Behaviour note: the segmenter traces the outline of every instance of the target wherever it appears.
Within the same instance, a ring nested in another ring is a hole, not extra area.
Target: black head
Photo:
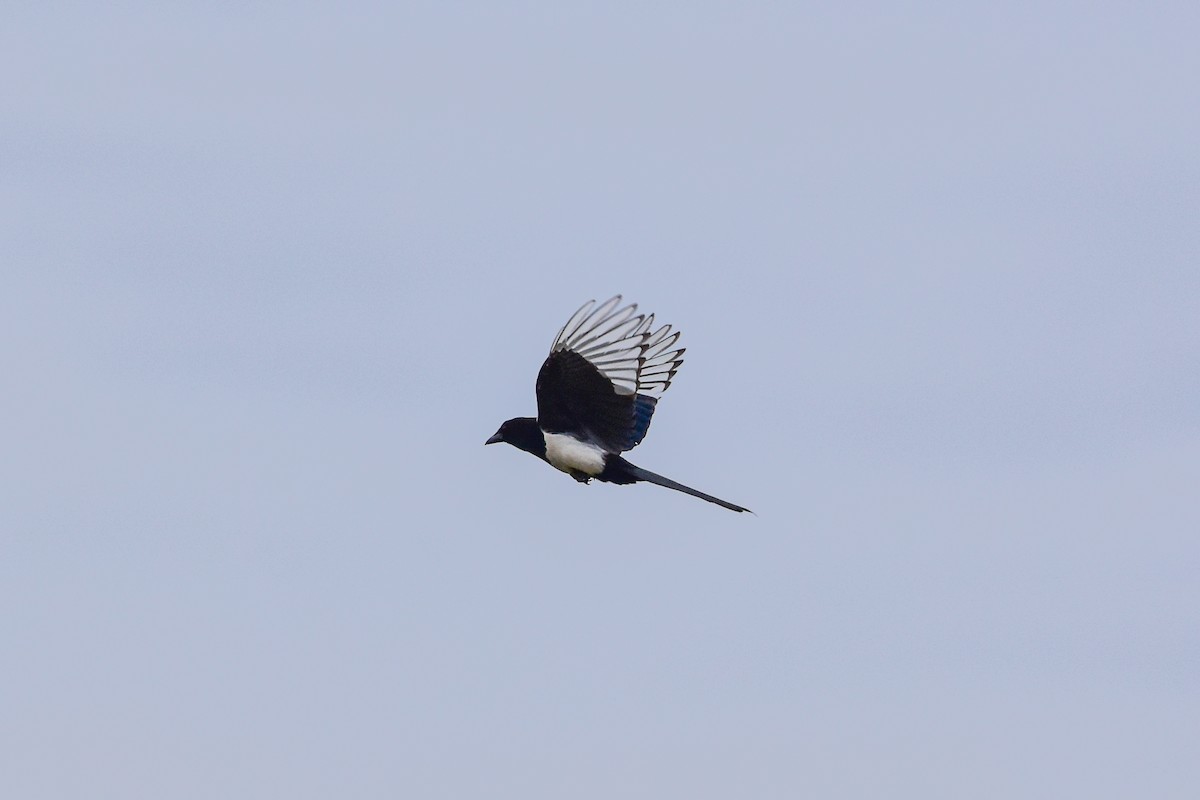
[[[543,458],[545,453],[545,440],[535,418],[518,417],[508,420],[502,424],[496,433],[484,443],[489,444],[505,442]]]

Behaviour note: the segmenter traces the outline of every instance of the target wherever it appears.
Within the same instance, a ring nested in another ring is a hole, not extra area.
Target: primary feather
[[[592,299],[571,316],[555,338],[550,353],[569,351],[579,354],[609,380],[618,394],[631,395],[637,393],[659,395],[666,390],[683,361],[684,348],[673,348],[681,335],[668,324],[652,331],[654,314],[637,314],[637,303],[621,307],[621,294],[598,305]]]

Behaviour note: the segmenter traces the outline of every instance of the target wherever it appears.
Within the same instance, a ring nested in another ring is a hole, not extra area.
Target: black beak
[[[488,445],[504,441],[502,434],[499,432],[491,436],[485,443],[485,445]]]

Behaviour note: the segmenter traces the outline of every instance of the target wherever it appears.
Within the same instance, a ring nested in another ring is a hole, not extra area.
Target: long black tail
[[[606,469],[599,477],[600,480],[621,484],[643,481],[652,483],[696,497],[736,512],[747,512],[751,510],[704,493],[634,465],[619,457],[610,457]]]

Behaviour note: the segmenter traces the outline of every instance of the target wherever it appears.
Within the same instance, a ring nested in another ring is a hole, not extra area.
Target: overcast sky
[[[800,4],[80,4],[7,3],[0,19],[0,796],[30,798],[1195,798],[1200,774],[1200,5],[1173,3]],[[534,378],[556,330],[583,301],[619,293],[681,329],[689,354],[633,462],[757,511],[743,516],[655,486],[581,485],[513,448],[482,446],[504,418],[535,413]]]

